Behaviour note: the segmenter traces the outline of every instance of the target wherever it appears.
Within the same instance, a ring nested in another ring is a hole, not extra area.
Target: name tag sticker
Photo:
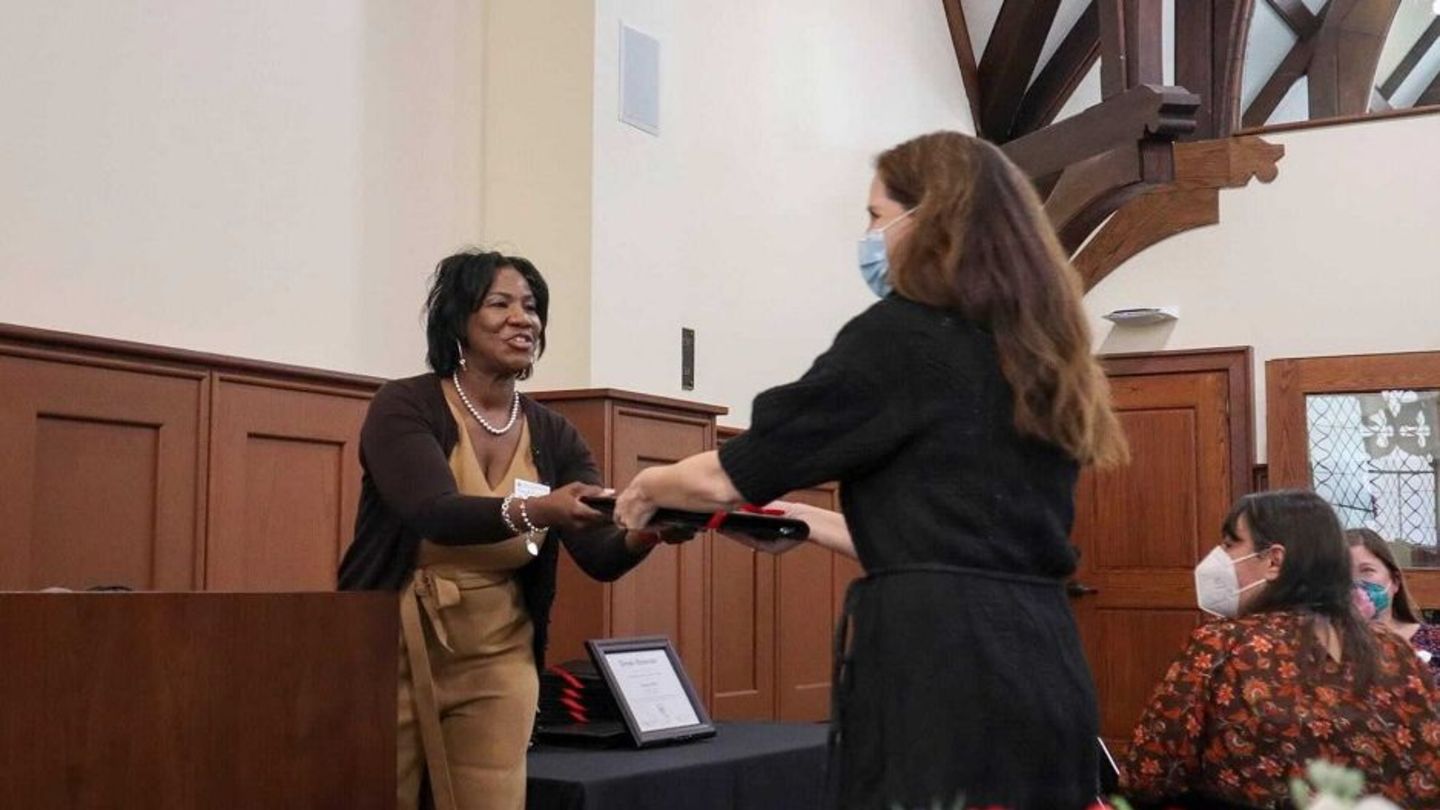
[[[523,498],[540,497],[550,494],[551,488],[543,484],[529,481],[517,478],[515,481],[514,492],[514,497]]]

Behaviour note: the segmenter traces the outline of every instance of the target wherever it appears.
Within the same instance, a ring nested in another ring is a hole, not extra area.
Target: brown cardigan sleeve
[[[433,414],[413,388],[393,383],[383,386],[372,401],[361,432],[361,454],[383,501],[411,530],[433,542],[450,545],[496,543],[512,536],[501,519],[499,498],[460,495],[439,438],[441,432]]]
[[[589,577],[601,581],[612,581],[630,570],[648,555],[649,549],[637,554],[628,549],[625,542],[626,532],[611,525],[606,524],[586,530],[561,535],[562,541],[576,562]],[[562,417],[554,414],[555,443],[557,458],[555,479],[557,487],[576,481],[603,486],[603,481],[590,450],[576,429]]]

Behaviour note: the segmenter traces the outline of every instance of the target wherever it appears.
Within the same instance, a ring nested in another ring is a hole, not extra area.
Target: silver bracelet
[[[547,527],[539,527],[534,524],[529,517],[526,505],[526,499],[521,498],[519,502],[522,522],[525,526],[528,533],[532,534],[545,531]]]
[[[516,495],[512,494],[506,496],[502,499],[500,509],[503,523],[513,536],[521,534],[521,530],[517,527],[510,516],[509,511],[511,503],[515,500]],[[522,511],[523,509],[523,499],[522,501]]]

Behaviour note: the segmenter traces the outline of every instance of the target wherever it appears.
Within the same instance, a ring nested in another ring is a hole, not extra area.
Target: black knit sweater
[[[755,400],[750,430],[721,446],[721,464],[747,501],[762,504],[787,492],[827,481],[840,481],[843,509],[861,560],[867,570],[905,564],[936,563],[1052,577],[1067,577],[1075,567],[1069,536],[1078,464],[1056,445],[1019,434],[1013,424],[1012,391],[1001,371],[992,335],[952,313],[892,295],[850,321],[802,379],[761,393]]]

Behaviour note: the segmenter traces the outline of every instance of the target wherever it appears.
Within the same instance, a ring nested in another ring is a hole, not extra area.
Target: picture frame
[[[716,729],[670,640],[665,635],[614,639],[593,639],[586,642],[587,651],[618,704],[626,727],[637,748],[668,744],[714,736]]]

